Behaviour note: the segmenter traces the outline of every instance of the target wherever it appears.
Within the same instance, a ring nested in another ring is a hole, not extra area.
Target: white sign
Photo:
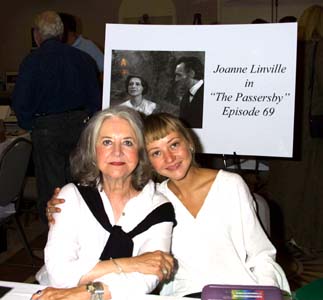
[[[137,75],[148,83],[149,88],[144,98],[156,103],[160,110],[180,115],[186,91],[178,87],[175,73],[179,58],[184,57],[197,58],[204,67],[203,82],[200,88],[204,95],[202,102],[203,107],[201,121],[192,126],[199,139],[204,153],[248,155],[256,156],[292,157],[293,149],[297,31],[297,23],[278,24],[218,25],[134,25],[106,24],[103,108],[130,100],[126,84],[128,75]],[[194,95],[189,100],[194,104]]]

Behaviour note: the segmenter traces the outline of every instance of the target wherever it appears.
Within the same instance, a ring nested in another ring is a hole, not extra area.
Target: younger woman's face
[[[142,95],[143,89],[142,83],[140,78],[134,77],[129,80],[128,88],[128,92],[130,96],[135,96]]]
[[[165,137],[147,144],[146,147],[148,154],[148,156],[152,166],[157,173],[163,176],[175,181],[184,179],[191,165],[192,161],[192,154],[190,150],[190,146],[183,136],[177,132],[173,131],[166,135]]]

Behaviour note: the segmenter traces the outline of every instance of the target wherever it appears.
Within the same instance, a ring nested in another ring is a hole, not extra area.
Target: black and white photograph
[[[190,128],[202,128],[203,112],[204,82],[204,76],[205,54],[203,51],[142,51],[112,50],[111,77],[111,86],[110,93],[111,105],[118,105],[120,104],[132,107],[141,112],[147,115],[156,112],[168,112],[180,117]]]

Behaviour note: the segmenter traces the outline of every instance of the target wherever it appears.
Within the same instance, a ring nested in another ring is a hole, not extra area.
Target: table
[[[46,287],[40,285],[34,284],[20,283],[16,282],[0,281],[0,286],[5,287],[12,287],[13,289],[6,294],[1,300],[30,300],[32,294],[41,289],[45,288]],[[186,299],[184,300],[194,299],[192,298],[170,297],[169,296],[147,295],[137,296],[132,295],[130,300],[181,300]],[[128,299],[123,299],[126,300]]]
[[[35,284],[31,284],[12,282],[4,281],[0,281],[0,286],[3,287],[9,287],[14,288],[6,294],[1,300],[30,300],[32,294],[39,290],[44,288],[43,286]]]

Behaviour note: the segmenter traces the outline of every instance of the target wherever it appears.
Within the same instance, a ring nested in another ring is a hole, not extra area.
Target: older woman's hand
[[[132,258],[134,260],[135,264],[136,271],[141,273],[148,274],[152,274],[157,275],[160,281],[170,279],[173,273],[174,267],[174,260],[173,256],[168,253],[161,251],[156,251],[152,252],[148,252]]]
[[[53,213],[58,213],[62,210],[59,208],[55,206],[57,205],[66,202],[64,201],[66,200],[58,198],[58,195],[60,191],[60,188],[56,188],[52,197],[47,203],[46,215],[48,220],[49,225],[51,225],[55,224],[55,220],[53,216]]]
[[[91,297],[89,293],[86,289],[86,285],[81,285],[81,286],[70,288],[63,289],[55,288],[48,287],[43,290],[39,291],[32,296],[31,300],[38,300],[36,299],[43,300],[87,300]],[[104,295],[103,300],[107,300],[111,299],[111,295],[109,290],[107,286],[103,284],[104,288]]]

